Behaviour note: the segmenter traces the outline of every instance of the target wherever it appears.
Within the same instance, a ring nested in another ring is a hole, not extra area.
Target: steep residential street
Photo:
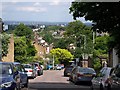
[[[48,89],[55,89],[56,90],[61,89],[61,88],[66,90],[67,89],[76,89],[74,90],[82,89],[89,90],[90,88],[90,86],[88,85],[83,84],[77,85],[75,85],[67,79],[70,79],[68,77],[64,77],[63,74],[63,70],[46,70],[42,76],[39,76],[34,79],[30,79],[29,82],[29,86],[28,90],[33,90]]]

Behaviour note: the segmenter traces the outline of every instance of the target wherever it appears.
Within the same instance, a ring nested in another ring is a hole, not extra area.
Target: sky
[[[71,2],[73,1],[69,0],[64,1],[56,0],[34,0],[30,1],[32,0],[27,1],[23,0],[25,1],[19,0],[5,0],[1,2],[0,3],[0,10],[1,14],[0,17],[2,17],[3,21],[32,21],[49,22],[69,22],[73,21],[73,17],[72,14],[69,13],[69,7],[71,6]],[[83,19],[85,18],[82,18],[78,19],[82,21],[83,22],[87,22]]]

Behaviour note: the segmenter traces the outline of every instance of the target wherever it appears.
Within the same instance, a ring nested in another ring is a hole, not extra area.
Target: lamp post
[[[53,56],[53,70],[54,68],[54,54]]]
[[[79,35],[84,37],[84,46],[83,47],[84,51],[83,55],[83,59],[85,59],[85,54],[86,44],[86,35],[81,34]],[[85,66],[85,60],[83,62],[84,65],[82,66]]]

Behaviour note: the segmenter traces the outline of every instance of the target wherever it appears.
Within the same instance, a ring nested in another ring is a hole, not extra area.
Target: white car
[[[30,78],[35,78],[36,77],[36,73],[35,69],[32,65],[28,64],[25,64],[23,65],[25,69],[27,72],[27,76]]]
[[[61,65],[57,65],[56,68],[57,70],[61,70],[62,69]]]

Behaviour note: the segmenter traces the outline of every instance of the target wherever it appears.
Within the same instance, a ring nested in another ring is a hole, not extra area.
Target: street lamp
[[[84,46],[83,47],[84,51],[82,57],[83,55],[83,59],[87,58],[86,57],[85,55],[86,43],[86,35],[81,34],[79,35],[84,37]],[[85,61],[84,59],[83,63],[84,61],[83,65],[84,64],[85,67]]]
[[[54,60],[55,62],[54,58],[54,54],[53,57],[53,70],[54,68]]]

